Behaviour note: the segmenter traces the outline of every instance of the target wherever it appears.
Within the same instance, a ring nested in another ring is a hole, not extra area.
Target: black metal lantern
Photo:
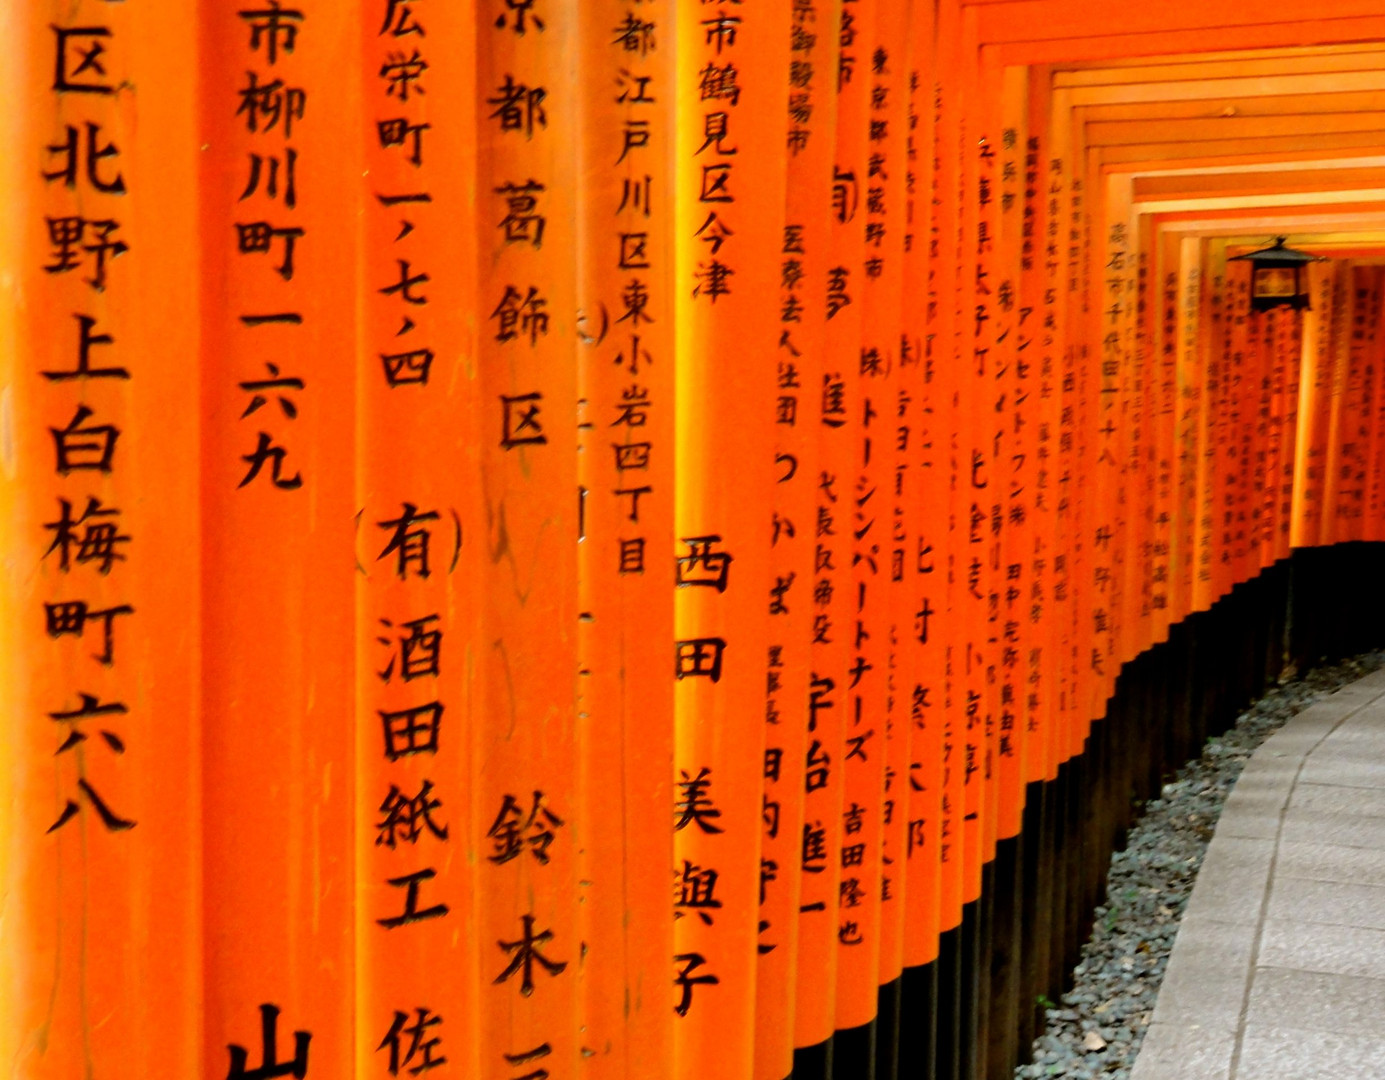
[[[1309,286],[1305,266],[1312,261],[1321,261],[1323,257],[1285,247],[1286,237],[1280,235],[1272,246],[1234,257],[1231,261],[1244,260],[1252,263],[1251,290],[1251,307],[1253,311],[1262,311],[1286,305],[1298,310],[1309,309]]]

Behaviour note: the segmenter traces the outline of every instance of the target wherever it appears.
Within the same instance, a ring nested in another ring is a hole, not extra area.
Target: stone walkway
[[[1385,672],[1384,668],[1306,708],[1258,748],[1228,798],[1194,888],[1131,1080],[1385,1080]]]

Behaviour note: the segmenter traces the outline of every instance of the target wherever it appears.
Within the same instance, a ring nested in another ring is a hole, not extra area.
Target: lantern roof
[[[1285,246],[1286,236],[1279,236],[1271,246],[1241,255],[1231,257],[1230,261],[1243,260],[1269,267],[1295,265],[1316,261],[1324,261],[1325,257],[1294,249]]]

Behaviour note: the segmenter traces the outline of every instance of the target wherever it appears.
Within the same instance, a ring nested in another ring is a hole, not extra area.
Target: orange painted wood
[[[1349,48],[1351,43],[1378,41],[1385,37],[1385,20],[1378,15],[1360,15],[1334,19],[1328,25],[1316,20],[1279,22],[1271,21],[1252,26],[1183,28],[1161,33],[1134,32],[1086,35],[1076,38],[1049,38],[1045,35],[1010,34],[1003,32],[995,37],[988,33],[984,37],[1004,63],[1103,63],[1152,56],[1198,56],[1230,50],[1238,54],[1248,50],[1301,50],[1306,37],[1327,44],[1338,42]]]
[[[1245,309],[1240,305],[1230,269],[1226,263],[1226,245],[1213,240],[1208,245],[1208,258],[1213,261],[1213,279],[1215,283],[1217,402],[1213,443],[1215,454],[1212,463],[1213,485],[1212,530],[1210,537],[1212,552],[1212,598],[1219,601],[1235,584],[1235,510],[1241,485],[1240,450],[1241,428],[1241,366],[1245,343]]]
[[[581,1072],[593,1078],[635,1078],[665,1071],[671,1058],[674,1014],[668,1000],[674,917],[695,918],[720,901],[714,878],[680,873],[671,905],[666,872],[675,865],[668,811],[675,804],[670,650],[674,632],[671,581],[675,495],[674,391],[675,383],[673,146],[675,77],[672,4],[604,0],[583,7],[579,26],[578,263],[578,630],[579,880]]]
[[[975,388],[973,437],[980,456],[981,474],[973,477],[974,500],[985,517],[980,591],[984,599],[977,605],[976,661],[980,676],[982,752],[979,760],[984,796],[984,814],[981,832],[981,866],[994,861],[1003,804],[1008,811],[1017,794],[1018,768],[1010,768],[1003,777],[999,752],[1002,684],[1004,680],[1003,597],[1005,567],[1004,550],[1007,537],[1004,472],[1010,440],[1003,424],[1011,366],[1008,333],[999,299],[1006,268],[1001,220],[1003,129],[1002,77],[999,71],[986,71],[973,63],[975,87],[964,89],[970,103],[967,121],[975,132],[974,171],[967,176],[968,196],[975,203],[974,263],[968,259],[971,270],[972,362],[979,377]],[[977,55],[970,35],[970,20],[964,19],[964,47],[968,57]]]
[[[1225,343],[1223,351],[1224,406],[1220,414],[1224,424],[1222,437],[1218,441],[1218,459],[1217,470],[1220,499],[1214,515],[1215,561],[1218,598],[1225,595],[1237,584],[1240,549],[1238,514],[1244,483],[1242,435],[1244,429],[1246,404],[1243,385],[1247,339],[1246,323],[1248,316],[1240,288],[1244,269],[1223,263],[1220,290]],[[1226,246],[1220,241],[1210,241],[1210,248],[1224,256]]]
[[[1327,74],[1373,70],[1378,64],[1382,50],[1378,43],[1360,42],[1351,44],[1267,49],[1244,48],[1231,51],[1199,51],[1192,53],[1112,57],[1101,60],[1079,60],[1068,63],[1055,76],[1055,83],[1060,86],[1109,88],[1167,82],[1218,81],[1229,78],[1278,77],[1296,74]]]
[[[1252,195],[1293,193],[1302,191],[1351,190],[1385,187],[1385,170],[1374,168],[1332,168],[1325,166],[1319,168],[1284,170],[1265,173],[1237,172],[1137,177],[1134,183],[1136,196],[1141,199],[1171,199],[1193,198],[1219,194]]]
[[[1091,573],[1086,546],[1088,507],[1087,483],[1093,450],[1089,433],[1094,429],[1088,395],[1081,389],[1089,383],[1091,362],[1075,341],[1083,315],[1079,262],[1082,215],[1082,181],[1071,131],[1058,101],[1052,102],[1050,175],[1051,215],[1045,263],[1055,294],[1055,309],[1059,339],[1063,344],[1063,395],[1060,441],[1062,464],[1058,527],[1065,550],[1059,584],[1065,606],[1062,612],[1069,676],[1064,723],[1066,738],[1064,761],[1081,752],[1088,732],[1094,676],[1092,647],[1086,633],[1086,596]]]
[[[1370,355],[1375,323],[1371,321],[1373,270],[1353,265],[1350,270],[1348,324],[1345,328],[1347,369],[1342,382],[1339,423],[1336,435],[1337,462],[1332,513],[1335,521],[1334,542],[1358,541],[1364,538],[1370,434],[1366,419],[1373,407],[1375,375]]]
[[[1376,112],[1353,112],[1319,116],[1286,116],[1218,117],[1208,120],[1188,120],[1165,118],[1143,121],[1131,120],[1109,123],[1091,122],[1085,123],[1086,137],[1092,145],[1115,146],[1161,142],[1192,144],[1203,142],[1220,144],[1237,139],[1266,139],[1373,132],[1380,127],[1380,114]]]
[[[457,545],[480,546],[471,531],[482,518],[466,468],[480,437],[465,362],[476,355],[476,221],[470,190],[475,151],[475,120],[447,106],[475,96],[474,24],[463,13],[366,4],[358,28],[364,179],[357,196],[363,222],[356,304],[361,315],[355,366],[358,450],[354,466],[358,517],[356,593],[355,857],[356,1075],[425,1067],[475,1068],[477,997],[473,972],[481,949],[469,899],[478,894],[493,863],[466,857],[495,821],[495,808],[472,806],[474,761],[466,732],[470,689],[466,655],[473,636],[479,574]],[[415,922],[394,923],[409,908],[409,875],[416,875],[416,910],[447,912]],[[403,84],[392,77],[417,71],[419,79]],[[413,737],[404,733],[414,724],[430,729]],[[429,201],[393,201],[423,194]],[[399,537],[400,547],[378,558]]]
[[[1141,223],[1142,290],[1144,347],[1146,351],[1146,403],[1152,431],[1147,460],[1147,521],[1149,548],[1145,564],[1147,600],[1149,605],[1151,642],[1157,644],[1167,639],[1174,618],[1170,571],[1173,533],[1174,442],[1176,426],[1176,349],[1168,334],[1172,300],[1176,300],[1176,274],[1171,289],[1165,247],[1152,221],[1146,218]]]
[[[789,56],[787,0],[731,12],[681,6],[675,25],[677,60],[675,167],[675,313],[680,364],[677,369],[675,537],[678,541],[675,613],[675,869],[681,876],[714,872],[725,917],[685,917],[675,923],[673,1077],[752,1076],[758,921],[736,916],[758,908],[765,738],[765,682],[771,597],[771,536],[766,514],[746,512],[773,500],[775,440],[770,404],[775,395],[773,357],[781,334],[777,310],[763,301],[778,290],[785,209],[785,118]],[[719,95],[704,89],[707,67],[723,72],[734,68],[735,89],[720,81]]]
[[[1176,327],[1179,407],[1177,417],[1178,503],[1175,569],[1182,597],[1178,611],[1184,617],[1203,608],[1205,585],[1200,581],[1201,519],[1206,515],[1203,477],[1209,397],[1205,365],[1199,347],[1200,314],[1202,306],[1203,270],[1198,241],[1186,238],[1177,241],[1178,274],[1177,319]]]
[[[956,14],[951,5],[938,5],[935,31],[934,208],[939,244],[936,265],[938,304],[935,337],[942,423],[939,433],[945,447],[947,505],[946,568],[945,648],[942,723],[943,786],[939,857],[941,864],[940,930],[946,932],[961,924],[965,899],[964,786],[967,623],[964,595],[967,559],[965,524],[967,472],[961,438],[965,423],[962,401],[962,314],[959,308],[962,268],[959,111],[961,106],[956,80],[957,62],[952,44],[956,33]]]
[[[1158,123],[1154,133],[1160,141],[1173,134],[1185,134],[1194,129],[1165,128],[1164,121],[1200,121],[1194,130],[1216,134],[1218,143],[1237,134],[1229,127],[1221,131],[1222,120],[1275,118],[1282,123],[1289,118],[1313,116],[1337,121],[1339,114],[1353,118],[1381,111],[1385,101],[1379,87],[1385,83],[1378,74],[1372,73],[1349,85],[1363,87],[1323,93],[1323,76],[1306,77],[1297,87],[1290,84],[1270,90],[1264,80],[1228,79],[1193,83],[1150,101],[1143,96],[1150,91],[1141,88],[1139,97],[1132,101],[1115,94],[1109,102],[1103,88],[1072,95],[1094,143],[1108,141],[1097,137],[1104,132],[1115,136],[1111,143],[1127,142],[1138,129],[1126,129],[1127,122]],[[1254,134],[1263,133],[1247,123],[1239,131]],[[1203,92],[1194,98],[1195,86]]]
[[[911,12],[910,117],[906,195],[905,294],[901,346],[913,349],[915,369],[905,388],[914,400],[908,421],[912,465],[904,474],[906,541],[906,626],[914,644],[913,681],[908,708],[912,727],[907,778],[907,808],[904,967],[917,967],[938,956],[942,867],[940,859],[943,782],[943,697],[946,674],[944,636],[938,630],[946,601],[945,512],[948,475],[939,345],[934,330],[940,313],[935,255],[940,246],[939,226],[933,206],[935,191],[935,98],[934,11],[927,5],[916,5]]]
[[[580,40],[576,9],[547,10],[540,28],[533,12],[510,8],[499,17],[479,8],[475,11],[476,71],[475,117],[478,311],[489,316],[510,301],[542,297],[551,316],[546,335],[504,341],[490,326],[479,332],[471,386],[477,401],[476,556],[471,569],[479,583],[472,650],[471,739],[477,887],[471,898],[478,942],[476,1054],[483,1075],[506,1075],[533,1061],[557,1079],[577,1074],[582,1053],[577,1024],[583,947],[577,910],[579,817],[575,670],[578,662],[578,473],[571,425],[578,412],[576,261],[562,257],[576,242],[576,156],[572,132],[580,105],[572,84],[558,75],[575,62]]]
[[[1172,433],[1172,412],[1166,399],[1172,389],[1168,364],[1161,348],[1159,325],[1162,290],[1159,247],[1153,223],[1143,216],[1136,221],[1139,249],[1137,260],[1137,342],[1142,368],[1142,403],[1145,435],[1142,450],[1142,485],[1141,514],[1144,533],[1139,568],[1140,608],[1142,620],[1141,648],[1163,643],[1168,637],[1169,623],[1166,560],[1169,516],[1160,497],[1169,459],[1167,445]],[[1156,576],[1156,566],[1163,565],[1163,571]]]
[[[912,755],[913,620],[910,538],[906,513],[909,423],[917,390],[918,353],[903,336],[911,78],[914,4],[884,4],[879,11],[876,29],[877,44],[870,56],[871,101],[868,158],[864,305],[866,320],[860,360],[866,407],[869,459],[863,462],[875,493],[872,532],[861,538],[874,560],[863,557],[857,569],[871,568],[866,599],[876,630],[883,639],[883,708],[877,709],[885,731],[875,750],[882,755],[880,874],[880,942],[876,984],[881,987],[898,979],[903,969],[907,878],[908,780]]]
[[[871,225],[882,226],[881,199],[871,206],[870,159],[882,152],[882,113],[875,92],[877,53],[899,37],[887,35],[886,5],[874,0],[843,7],[843,22],[851,19],[842,53],[843,72],[850,66],[849,82],[839,100],[839,131],[854,154],[842,164],[851,172],[860,197],[851,225],[854,231],[847,263],[858,317],[854,337],[835,358],[852,369],[846,378],[854,408],[852,442],[843,470],[835,475],[844,510],[837,519],[849,530],[844,548],[849,572],[843,575],[849,598],[843,632],[848,663],[843,700],[846,718],[842,762],[845,784],[839,849],[837,1028],[856,1028],[875,1017],[881,940],[882,850],[887,750],[886,705],[889,648],[888,603],[888,505],[885,501],[890,397],[884,364],[870,361],[870,349],[880,358],[893,350],[880,279],[870,277],[869,260],[886,257],[871,238]]]
[[[1349,474],[1350,465],[1343,462],[1343,430],[1346,426],[1347,395],[1350,373],[1351,314],[1353,305],[1352,267],[1335,263],[1335,285],[1332,310],[1327,320],[1330,330],[1329,354],[1326,367],[1325,440],[1322,464],[1319,545],[1336,543],[1342,523],[1339,518],[1344,472]]]
[[[1296,464],[1301,453],[1302,417],[1306,404],[1301,392],[1304,357],[1304,316],[1299,315],[1291,319],[1278,317],[1276,321],[1280,352],[1284,355],[1286,368],[1285,388],[1286,419],[1284,436],[1285,446],[1281,456],[1281,492],[1279,550],[1281,558],[1292,554],[1296,499]]]
[[[1024,164],[1025,221],[1020,248],[1022,270],[1021,309],[1032,309],[1037,364],[1034,483],[1030,508],[1035,543],[1032,564],[1034,601],[1042,606],[1036,644],[1040,651],[1038,668],[1029,675],[1038,678],[1038,709],[1027,700],[1027,724],[1037,724],[1033,743],[1042,746],[1042,755],[1031,756],[1039,770],[1032,779],[1055,779],[1058,766],[1066,757],[1064,732],[1059,728],[1070,674],[1061,614],[1060,563],[1066,567],[1065,543],[1056,531],[1063,482],[1060,429],[1063,423],[1063,349],[1058,336],[1057,308],[1058,292],[1050,266],[1056,261],[1050,250],[1057,227],[1057,194],[1050,190],[1053,184],[1049,153],[1050,101],[1048,72],[1031,71]]]
[[[988,437],[987,393],[993,373],[987,358],[990,342],[989,317],[982,318],[981,288],[989,286],[990,209],[981,207],[979,193],[983,154],[990,149],[975,71],[959,12],[954,26],[940,16],[940,40],[960,54],[953,68],[958,102],[948,136],[956,142],[957,238],[956,316],[953,331],[958,417],[957,439],[958,469],[955,608],[960,616],[954,666],[959,754],[952,763],[961,772],[960,830],[963,858],[962,903],[979,899],[993,809],[992,771],[989,757],[991,734],[988,604],[992,564],[990,486],[991,456]]]
[[[1237,584],[1249,580],[1260,572],[1258,524],[1259,520],[1259,501],[1263,492],[1263,455],[1256,451],[1268,440],[1263,425],[1268,406],[1265,396],[1261,347],[1261,320],[1253,319],[1249,311],[1250,275],[1245,271],[1235,271],[1233,276],[1245,313],[1245,338],[1240,385],[1242,403],[1240,488],[1237,509],[1236,531],[1238,544],[1236,566]]]
[[[795,993],[795,1045],[812,1046],[827,1040],[837,1026],[837,1000],[842,958],[840,951],[843,812],[847,805],[846,741],[851,723],[849,681],[852,611],[849,474],[854,458],[859,413],[858,368],[851,361],[858,357],[861,313],[859,282],[864,240],[861,178],[866,171],[867,99],[860,70],[867,24],[855,4],[834,5],[827,27],[836,29],[837,60],[829,69],[824,93],[832,95],[835,120],[831,149],[832,181],[823,284],[824,317],[822,367],[817,389],[817,470],[813,528],[813,583],[814,597],[809,700],[811,728],[803,771],[805,795],[799,862],[801,872],[799,969],[820,972],[821,979],[799,980]]]
[[[757,969],[755,1075],[762,1080],[781,1080],[792,1072],[793,1050],[798,1043],[799,968],[818,973],[834,965],[836,934],[821,911],[804,912],[805,882],[826,875],[804,873],[804,822],[839,815],[840,785],[817,783],[831,775],[809,766],[810,747],[840,761],[839,675],[818,673],[813,655],[817,619],[832,607],[832,571],[820,564],[817,519],[823,469],[820,457],[828,308],[824,288],[829,269],[836,135],[836,75],[841,35],[829,32],[840,17],[837,3],[795,7],[788,30],[790,57],[785,138],[787,184],[783,234],[778,247],[778,336],[775,393],[769,407],[775,435],[775,486],[770,518],[772,612],[766,670],[764,813],[760,877],[760,938]],[[800,930],[812,930],[806,950],[799,947]],[[831,985],[812,989],[821,997],[831,997]]]
[[[1249,272],[1243,265],[1227,263],[1223,265],[1222,290],[1227,342],[1225,377],[1225,402],[1226,435],[1219,445],[1223,459],[1218,471],[1224,482],[1223,501],[1217,512],[1219,596],[1224,596],[1241,581],[1246,541],[1243,513],[1248,480],[1245,441],[1251,406],[1247,386],[1249,335]],[[1212,241],[1214,249],[1225,252],[1224,242]]]
[[[1179,357],[1180,241],[1172,234],[1156,228],[1151,220],[1149,227],[1153,235],[1152,247],[1158,259],[1159,290],[1158,309],[1158,347],[1161,361],[1160,390],[1161,407],[1165,414],[1161,430],[1160,473],[1156,520],[1160,522],[1164,546],[1159,549],[1154,571],[1156,578],[1162,574],[1167,618],[1170,625],[1182,619],[1187,596],[1181,572],[1183,536],[1179,524],[1183,468],[1180,439],[1185,406],[1181,395]]]
[[[1008,713],[1023,750],[1019,778],[1022,788],[1044,777],[1048,768],[1050,728],[1049,686],[1046,675],[1050,668],[1049,547],[1048,456],[1052,430],[1048,417],[1052,394],[1052,365],[1047,359],[1036,255],[1042,208],[1038,187],[1040,127],[1031,123],[1035,106],[1032,74],[1025,68],[1006,73],[1002,176],[1002,234],[1006,237],[1014,308],[1012,430],[1015,445],[1010,456],[1006,594],[1007,620],[1019,623],[1020,644],[1008,702],[1002,686],[1001,738]]]
[[[1259,331],[1264,377],[1268,400],[1263,443],[1264,462],[1261,492],[1260,549],[1263,565],[1267,567],[1281,559],[1279,536],[1281,524],[1280,511],[1283,499],[1281,492],[1282,465],[1288,424],[1287,371],[1279,345],[1281,333],[1277,310],[1263,321]]]
[[[1270,486],[1274,495],[1272,553],[1276,560],[1286,558],[1291,550],[1289,542],[1293,518],[1293,485],[1299,401],[1299,376],[1302,350],[1298,335],[1302,316],[1276,311],[1270,321],[1269,333],[1272,337],[1274,390],[1276,402],[1277,447],[1274,478]]]
[[[1123,649],[1131,660],[1153,644],[1156,637],[1156,616],[1151,604],[1151,570],[1153,542],[1154,456],[1157,440],[1152,404],[1155,367],[1149,324],[1149,238],[1144,218],[1131,215],[1128,227],[1130,243],[1127,289],[1128,319],[1131,323],[1132,389],[1130,398],[1131,438],[1126,458],[1129,477],[1126,487],[1127,515],[1132,534],[1128,542],[1125,585],[1130,626]]]
[[[1161,441],[1166,419],[1161,409],[1162,358],[1158,352],[1157,327],[1159,294],[1158,255],[1152,222],[1142,216],[1134,220],[1133,227],[1138,247],[1136,256],[1135,339],[1140,371],[1138,405],[1142,426],[1142,443],[1138,457],[1140,489],[1138,512],[1142,537],[1137,554],[1136,588],[1139,594],[1140,631],[1137,646],[1140,651],[1164,640],[1167,635],[1166,609],[1155,607],[1154,595],[1161,583],[1154,581],[1154,568],[1162,527],[1158,521],[1158,494]]]
[[[1208,51],[1223,48],[1246,48],[1258,46],[1252,28],[1265,25],[1296,26],[1299,37],[1287,39],[1294,43],[1334,41],[1330,30],[1324,34],[1321,24],[1329,20],[1351,20],[1379,15],[1366,0],[1338,0],[1313,8],[1311,20],[1306,19],[1302,7],[1285,0],[1271,0],[1254,8],[1212,9],[1188,0],[1126,12],[1120,23],[1121,34],[1146,34],[1146,46],[1138,51],[1148,54]],[[978,5],[980,37],[983,42],[1068,40],[1090,36],[1091,9],[1069,0],[989,0]],[[1197,41],[1192,49],[1180,43],[1189,40]],[[1197,38],[1179,32],[1202,31]],[[1339,40],[1362,40],[1354,37]]]
[[[1246,428],[1247,486],[1243,506],[1246,548],[1241,571],[1244,580],[1251,579],[1272,563],[1269,540],[1272,535],[1273,492],[1269,482],[1273,469],[1277,433],[1274,428],[1276,404],[1273,391],[1271,319],[1247,316],[1247,358],[1251,366],[1246,388],[1250,414]]]
[[[397,563],[404,549],[385,553],[400,506],[361,508],[356,483],[355,298],[360,192],[350,178],[361,174],[360,83],[350,76],[361,64],[358,5],[297,4],[289,13],[198,4],[199,47],[200,253],[202,432],[200,474],[202,620],[208,636],[201,671],[204,991],[203,1072],[228,1075],[241,1056],[254,1069],[273,1034],[286,1059],[306,1056],[315,1071],[350,1073],[356,1060],[354,1000],[340,989],[355,982],[355,838],[363,822],[354,794],[356,683],[356,582],[342,572],[351,556],[381,573]],[[434,733],[429,712],[416,735],[400,734],[399,749],[428,746]],[[377,919],[402,914],[407,889],[391,888]],[[419,895],[421,912],[445,900],[431,887]],[[378,754],[387,754],[387,728],[377,713]]]
[[[1336,304],[1337,278],[1335,267],[1329,264],[1310,264],[1309,271],[1311,311],[1305,314],[1303,321],[1303,343],[1294,488],[1294,523],[1290,541],[1295,546],[1315,546],[1321,542],[1326,480],[1328,426],[1330,421],[1332,373],[1333,365],[1331,314]]]
[[[1385,533],[1381,526],[1385,523],[1385,433],[1380,426],[1385,407],[1385,358],[1378,335],[1371,335],[1368,353],[1372,367],[1372,405],[1364,418],[1368,431],[1366,503],[1363,539],[1378,541]],[[1379,266],[1371,266],[1369,325],[1377,325],[1385,303],[1385,279]]]
[[[42,1078],[132,1072],[202,1072],[201,732],[197,722],[202,621],[196,457],[201,413],[196,313],[197,201],[195,100],[186,92],[196,69],[194,12],[177,5],[36,4],[6,11],[6,63],[0,65],[6,101],[0,183],[8,196],[0,228],[0,508],[5,524],[0,589],[0,711],[5,716],[0,825],[6,888],[0,902],[0,965],[5,971],[0,1049],[15,1074]],[[81,69],[94,49],[101,66]]]
[[[1028,108],[1026,72],[1006,71],[1001,82],[1000,123],[997,152],[998,245],[996,296],[996,482],[1001,485],[1003,528],[997,584],[998,694],[996,709],[994,754],[1000,781],[997,834],[1003,840],[1019,835],[1028,783],[1038,772],[1032,759],[1043,747],[1033,745],[1032,733],[1039,727],[1030,695],[1037,699],[1037,680],[1042,653],[1034,634],[1040,619],[1033,594],[1035,543],[1029,515],[1037,454],[1038,382],[1038,316],[1023,295],[1024,172]]]
[[[1105,703],[1124,655],[1131,614],[1127,607],[1126,567],[1131,557],[1131,520],[1125,500],[1130,494],[1128,460],[1133,431],[1130,410],[1134,372],[1131,308],[1128,295],[1128,262],[1133,258],[1129,222],[1128,187],[1115,182],[1103,185],[1099,174],[1088,168],[1084,186],[1094,222],[1090,253],[1088,308],[1092,338],[1089,350],[1094,380],[1086,385],[1096,412],[1094,437],[1096,448],[1090,506],[1093,511],[1082,539],[1091,554],[1087,614],[1091,624],[1085,629],[1102,658],[1089,708],[1094,719],[1105,713]]]
[[[1193,243],[1191,253],[1185,247],[1184,258],[1196,260],[1199,285],[1196,294],[1185,297],[1188,307],[1184,314],[1192,340],[1189,346],[1190,358],[1198,369],[1201,409],[1197,419],[1195,469],[1191,489],[1193,493],[1191,558],[1192,562],[1192,611],[1205,611],[1216,600],[1215,561],[1215,522],[1217,506],[1217,425],[1221,423],[1224,338],[1221,310],[1220,278],[1214,265],[1212,252],[1202,243]]]

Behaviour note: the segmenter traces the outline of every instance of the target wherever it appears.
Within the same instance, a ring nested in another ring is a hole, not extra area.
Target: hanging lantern
[[[1251,290],[1251,307],[1253,311],[1262,311],[1282,306],[1303,310],[1309,308],[1309,288],[1306,266],[1309,262],[1320,261],[1323,257],[1285,247],[1286,237],[1280,235],[1272,246],[1234,257],[1232,261],[1244,260],[1252,263]]]

